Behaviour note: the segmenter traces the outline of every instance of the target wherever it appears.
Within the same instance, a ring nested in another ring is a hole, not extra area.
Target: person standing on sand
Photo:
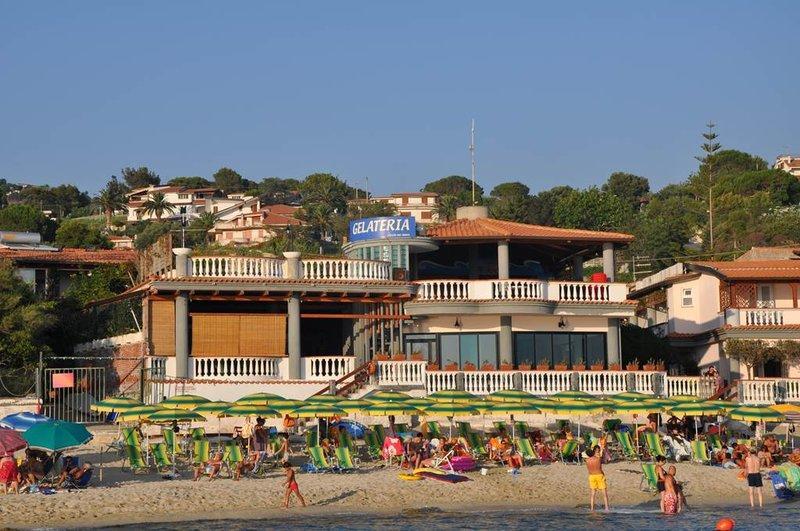
[[[750,504],[752,509],[754,506],[754,494],[757,488],[759,503],[759,507],[763,507],[763,495],[762,491],[763,483],[761,473],[761,458],[756,454],[752,453],[745,459],[745,468],[748,486]]]
[[[589,475],[588,477],[590,490],[590,509],[593,513],[595,506],[595,498],[597,491],[602,491],[604,502],[605,510],[609,511],[609,502],[605,477],[602,468],[600,447],[596,446],[586,451],[587,457],[585,461]]]
[[[657,478],[657,482],[656,484],[659,496],[660,496],[660,508],[662,512],[665,512],[664,498],[665,486],[665,477],[667,473],[664,468],[664,466],[666,463],[666,458],[663,456],[657,456],[656,461],[655,470]]]
[[[675,479],[676,467],[673,465],[668,468],[668,473],[664,475],[664,491],[662,495],[662,512],[669,515],[676,514],[680,512],[682,508],[681,499],[678,490],[678,486]]]
[[[299,487],[296,481],[295,473],[289,462],[285,462],[283,466],[286,476],[286,480],[284,484],[286,488],[284,503],[284,507],[288,509],[291,493],[294,492],[304,508],[306,505],[305,501],[299,490]]]

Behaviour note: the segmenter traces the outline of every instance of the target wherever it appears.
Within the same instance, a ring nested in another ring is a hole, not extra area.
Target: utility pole
[[[472,204],[475,205],[477,204],[476,199],[476,172],[475,149],[475,122],[474,117],[471,121],[470,142],[469,147],[471,162],[471,170],[472,192]]]

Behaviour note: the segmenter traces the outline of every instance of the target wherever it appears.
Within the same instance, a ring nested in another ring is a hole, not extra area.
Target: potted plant
[[[411,358],[409,358],[413,361],[424,361],[425,358],[421,352],[416,351],[411,353]]]
[[[665,371],[666,369],[666,364],[662,361],[661,361],[656,364],[656,370],[661,371]]]
[[[487,362],[482,365],[481,368],[482,371],[492,371],[496,370],[494,365],[490,363]]]
[[[435,363],[428,363],[426,366],[426,371],[438,371],[439,369],[439,365]]]
[[[592,371],[601,371],[605,369],[605,367],[603,363],[594,363],[596,364],[592,364],[590,367]]]
[[[656,365],[654,360],[653,359],[649,359],[643,366],[643,370],[646,371],[652,371],[656,370]]]
[[[554,364],[554,370],[561,371],[565,371],[568,369],[568,365],[565,363],[561,362]]]
[[[466,362],[463,367],[463,371],[475,371],[477,370],[477,366],[474,364],[470,362]]]
[[[376,361],[389,361],[389,356],[383,353],[378,353],[372,358]]]
[[[586,363],[582,361],[572,365],[573,370],[578,371],[586,371],[587,369]]]
[[[637,361],[632,361],[627,364],[626,365],[626,370],[631,371],[636,371],[639,369],[639,365]]]
[[[445,371],[457,371],[459,368],[457,363],[453,362],[445,365],[444,368]]]
[[[622,370],[621,369],[621,365],[618,363],[611,363],[613,364],[609,364],[609,370],[616,371]]]
[[[391,358],[392,361],[405,361],[406,357],[404,353],[399,352],[394,354]]]
[[[518,370],[523,371],[528,371],[532,370],[532,365],[529,363],[522,363],[518,364]]]
[[[513,364],[509,363],[501,363],[500,366],[500,370],[503,371],[512,371],[513,369]]]
[[[539,361],[536,366],[536,370],[542,371],[546,371],[550,369],[550,365],[549,362],[543,361]]]

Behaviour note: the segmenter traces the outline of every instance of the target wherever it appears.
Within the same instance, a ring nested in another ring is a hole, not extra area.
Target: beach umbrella
[[[361,412],[365,408],[374,404],[375,403],[368,400],[358,399],[350,399],[346,400],[342,400],[334,405],[350,413],[357,413]]]
[[[44,422],[51,420],[49,417],[39,414],[31,412],[21,412],[8,415],[1,420],[0,421],[0,427],[11,429],[17,431],[25,431],[37,423]]]
[[[285,415],[290,413],[296,409],[304,405],[304,402],[299,400],[285,399],[280,400],[274,400],[269,402],[269,408],[279,412]]]
[[[319,419],[321,418],[340,417],[349,415],[346,411],[332,404],[318,403],[310,403],[297,408],[289,414],[294,417],[315,418]],[[320,427],[318,422],[316,433],[317,431],[317,445],[319,445],[320,437]]]
[[[13,455],[12,454],[17,451],[26,448],[28,445],[27,441],[16,431],[9,428],[0,428],[0,457]]]
[[[342,401],[344,397],[337,395],[315,395],[307,398],[304,402],[307,404],[329,404],[334,405]]]
[[[200,414],[207,418],[227,416],[223,414],[225,410],[237,404],[224,401],[211,401],[199,405],[193,408],[192,411]]]
[[[586,400],[596,398],[590,394],[583,391],[571,390],[566,390],[554,394],[551,398],[555,400],[563,401]]]
[[[507,390],[502,390],[492,393],[488,396],[488,400],[495,402],[512,402],[517,403],[534,399],[537,398],[533,395],[524,391],[512,389],[505,389]]]
[[[536,414],[540,413],[540,410],[533,406],[525,402],[495,402],[482,412],[485,414],[498,415],[509,415],[512,427],[512,439],[515,438],[515,431],[514,414]]]
[[[399,416],[404,415],[408,416],[415,415],[424,415],[425,413],[422,409],[405,404],[401,402],[391,403],[393,402],[388,402],[384,403],[375,403],[361,410],[363,414],[371,416]]]
[[[466,403],[477,399],[478,398],[474,395],[465,391],[453,390],[440,390],[428,395],[427,398],[436,402],[445,403]]]
[[[411,399],[412,397],[405,393],[393,391],[379,391],[363,397],[363,399],[375,402],[383,403],[390,402],[404,402]]]
[[[204,403],[210,402],[210,400],[206,398],[196,395],[187,394],[183,395],[175,395],[165,400],[158,404],[161,408],[170,409],[176,408],[179,409],[190,410]]]
[[[578,417],[578,429],[577,436],[580,437],[581,424],[580,417],[584,416],[597,414],[609,409],[609,407],[605,402],[594,400],[574,400],[566,401],[556,403],[556,404],[548,409],[557,416],[561,416]],[[545,409],[540,406],[539,409]]]
[[[224,410],[223,411],[224,416],[236,417],[251,416],[255,416],[265,418],[273,418],[280,417],[281,414],[268,406],[254,405],[246,405],[236,404]]]
[[[458,416],[472,416],[477,415],[481,412],[473,406],[465,403],[451,402],[439,402],[425,408],[425,413],[430,416],[442,416],[447,417],[450,423],[450,438],[452,438],[452,418]]]
[[[90,410],[98,412],[117,412],[124,411],[131,408],[143,405],[140,401],[125,397],[111,397],[95,403],[90,406]]]
[[[52,420],[45,422],[37,423],[23,433],[23,438],[27,441],[29,448],[52,452],[60,452],[69,449],[81,446],[89,442],[94,437],[83,425],[66,421]]]
[[[631,402],[627,403],[619,403],[612,406],[613,412],[616,414],[647,415],[651,413],[657,413],[663,411],[663,406],[661,406],[644,402]]]
[[[558,403],[557,401],[544,398],[533,397],[535,398],[524,399],[522,402],[529,404],[540,409],[546,408],[554,404]]]
[[[694,395],[684,395],[678,394],[676,395],[672,395],[668,397],[672,401],[680,403],[693,402],[700,402],[704,400],[698,396]]]
[[[609,397],[611,401],[619,402],[640,401],[644,401],[653,398],[652,395],[647,395],[642,393],[634,392],[622,392]]]
[[[699,402],[683,402],[671,407],[667,408],[670,413],[674,416],[681,418],[688,416],[693,416],[694,418],[696,437],[698,432],[698,420],[696,417],[710,415],[719,415],[723,410],[722,406],[715,404],[701,401]]]
[[[263,392],[261,393],[256,393],[244,396],[235,401],[235,405],[269,405],[271,401],[280,400],[284,400],[284,398],[276,394]]]
[[[405,405],[423,409],[432,405],[436,402],[425,398],[412,398],[404,402]]]
[[[147,416],[146,420],[152,423],[159,424],[165,424],[175,422],[181,422],[204,421],[205,417],[199,413],[185,409],[177,408],[172,408],[168,409],[161,409]]]
[[[122,422],[137,421],[147,419],[152,414],[165,408],[151,405],[143,405],[134,407],[121,412],[119,414],[116,419],[117,422]]]
[[[785,420],[785,416],[772,408],[768,407],[743,406],[731,410],[726,414],[730,419],[735,420],[753,422],[781,422]]]
[[[785,403],[768,406],[774,410],[787,416],[798,414],[800,414],[800,405],[794,404]]]

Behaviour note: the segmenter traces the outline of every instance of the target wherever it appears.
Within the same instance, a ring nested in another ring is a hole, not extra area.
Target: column
[[[620,340],[619,319],[617,318],[609,318],[608,321],[607,344],[607,351],[608,365],[617,364],[621,364]]]
[[[578,281],[582,281],[584,277],[583,261],[583,257],[579,255],[573,257],[573,264],[574,280]]]
[[[175,345],[176,367],[175,374],[177,378],[190,378],[189,357],[190,352],[189,345],[189,317],[188,310],[189,296],[187,291],[180,291],[176,296],[174,304],[175,320]],[[177,248],[172,250],[175,256],[175,270],[177,278],[183,278],[188,276],[190,272],[189,260],[191,255],[191,249],[187,248]]]
[[[497,252],[498,260],[498,279],[503,280],[509,278],[509,241],[498,241],[498,248]]]
[[[603,243],[603,271],[607,276],[610,282],[615,282],[615,260],[614,243]]]
[[[499,360],[500,364],[513,364],[513,347],[512,324],[512,316],[508,315],[500,315],[500,322],[499,347]]]
[[[287,346],[289,361],[289,379],[296,380],[302,378],[301,373],[301,346],[300,313],[300,295],[297,293],[291,293],[287,302]]]
[[[302,273],[300,269],[300,252],[292,251],[288,251],[283,253],[286,260],[284,274],[286,278],[293,279],[302,278]]]

